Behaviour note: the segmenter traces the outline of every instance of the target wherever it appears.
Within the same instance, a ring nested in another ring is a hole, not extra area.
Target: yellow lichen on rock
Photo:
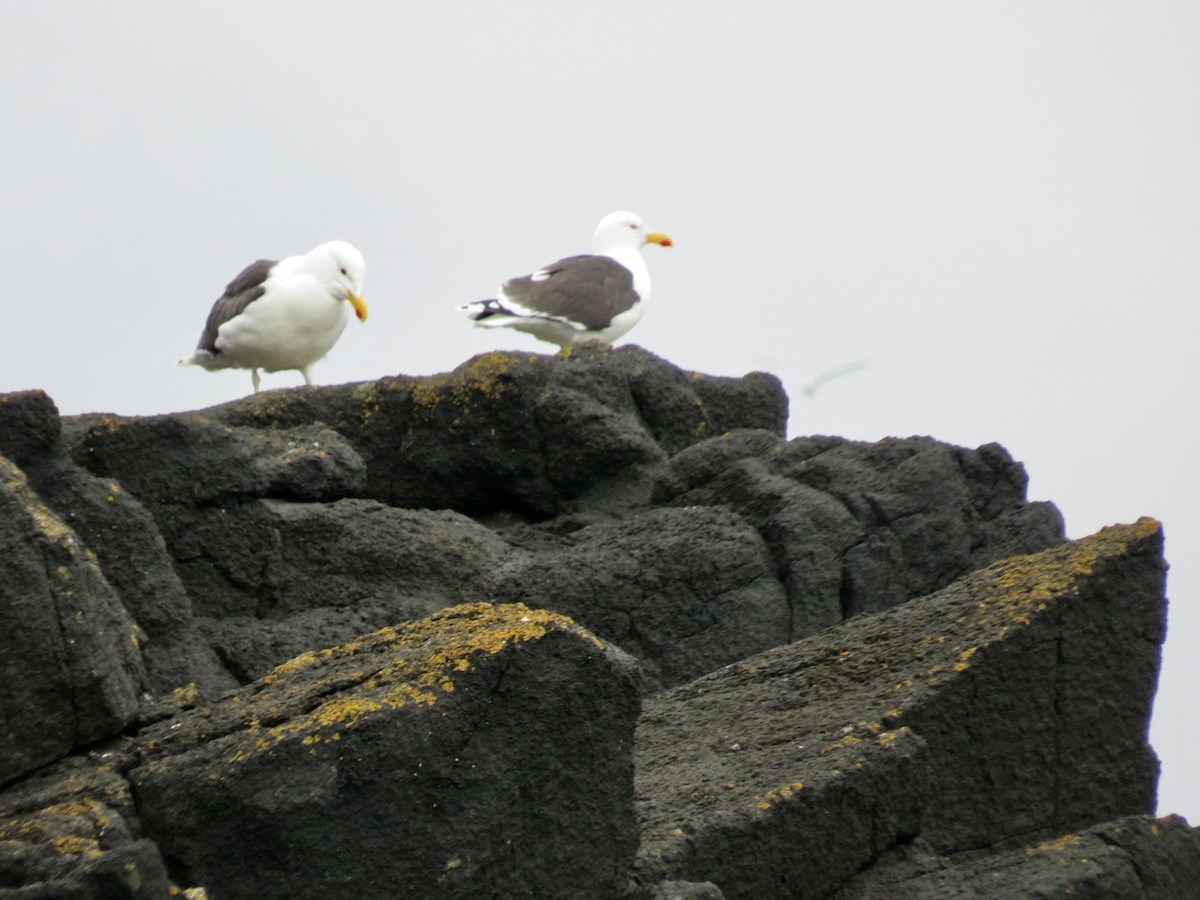
[[[790,799],[805,788],[804,782],[797,780],[764,792],[765,793],[753,799],[752,805],[761,810],[768,810],[782,802]]]
[[[961,673],[969,667],[972,655],[992,642],[1002,640],[1016,628],[1030,625],[1037,616],[1053,612],[1054,603],[1078,595],[1080,580],[1091,575],[1100,561],[1124,555],[1132,542],[1152,537],[1161,527],[1153,518],[1144,517],[1131,525],[1110,526],[1091,536],[1032,555],[1015,557],[1000,561],[967,577],[956,590],[979,598],[965,614],[961,605],[952,605],[946,614],[947,620],[957,626],[971,625],[991,637],[968,649],[955,648],[955,658],[933,666],[927,673],[936,681],[948,670]],[[946,637],[925,634],[915,643],[913,649],[918,655],[936,651]]]
[[[1131,542],[1152,537],[1162,527],[1155,519],[1144,517],[1133,524],[1107,527],[1091,536],[1038,554],[1001,561],[983,570],[973,580],[990,595],[979,602],[978,611],[986,615],[997,612],[1020,624],[1027,624],[1031,615],[1045,611],[1047,602],[1068,594],[1074,594],[1077,580],[1092,574],[1099,559],[1121,556]]]
[[[37,529],[49,540],[63,547],[72,555],[76,553],[74,533],[63,521],[43,504],[29,485],[26,477],[23,471],[4,457],[0,457],[0,489],[8,489],[22,505]]]
[[[957,672],[965,671],[969,666],[969,660],[977,651],[978,647],[972,647],[960,653],[958,659],[954,664],[954,670]]]
[[[280,681],[297,672],[315,665],[322,660],[331,658],[334,652],[331,648],[318,651],[307,651],[283,663],[276,667],[261,680],[265,684],[272,684]]]
[[[67,835],[54,838],[49,842],[61,854],[67,856],[85,856],[91,858],[100,857],[102,853],[97,839],[72,835]]]
[[[417,406],[429,409],[436,407],[444,400],[451,403],[464,412],[468,412],[476,400],[498,401],[509,387],[498,378],[524,362],[519,358],[498,352],[491,352],[475,357],[451,373],[424,378],[414,383],[411,388],[411,398]],[[530,357],[529,364],[535,363],[538,357]]]
[[[455,676],[470,671],[477,656],[498,654],[513,645],[542,638],[552,632],[569,632],[588,639],[600,650],[604,644],[567,617],[521,604],[498,605],[479,603],[448,608],[425,619],[372,632],[339,647],[307,652],[275,668],[261,680],[256,691],[247,701],[240,717],[249,732],[255,733],[254,751],[267,752],[293,737],[310,747],[324,740],[323,730],[332,730],[340,739],[361,721],[380,711],[400,709],[413,704],[429,707],[456,690]],[[259,731],[259,721],[278,721],[279,715],[267,711],[294,688],[292,682],[303,672],[307,680],[298,689],[329,694],[308,711]],[[366,658],[377,653],[391,660],[368,675],[359,668],[347,674],[333,666],[327,677],[320,670],[349,657]],[[242,746],[229,761],[245,761],[250,755]]]
[[[1069,848],[1074,848],[1082,845],[1082,840],[1076,835],[1072,834],[1068,834],[1059,837],[1054,840],[1043,842],[1033,847],[1029,847],[1025,849],[1025,855],[1030,856],[1038,853],[1057,852],[1061,852]]]
[[[364,382],[355,386],[352,392],[352,398],[358,404],[360,411],[360,419],[365,424],[373,415],[381,411],[382,397],[381,388],[379,382]]]

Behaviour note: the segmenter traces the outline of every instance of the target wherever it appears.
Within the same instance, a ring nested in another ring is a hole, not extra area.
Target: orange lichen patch
[[[261,679],[263,683],[269,685],[287,678],[297,672],[315,665],[321,661],[330,659],[335,651],[331,649],[324,649],[319,651],[307,651],[278,666]]]
[[[362,423],[366,424],[373,415],[380,412],[383,398],[380,384],[376,382],[364,382],[355,386],[351,394],[352,399],[358,404]]]
[[[63,547],[72,555],[76,554],[74,532],[56,515],[43,504],[29,485],[24,472],[6,459],[0,458],[0,488],[6,488],[13,493],[23,507],[37,529],[49,540]]]
[[[515,644],[539,639],[553,631],[573,633],[592,642],[599,649],[604,647],[599,640],[566,617],[520,604],[498,605],[479,603],[449,608],[421,621],[381,629],[341,646],[301,655],[279,666],[263,678],[241,714],[242,724],[256,736],[250,752],[243,744],[230,761],[246,760],[253,752],[266,752],[295,736],[307,747],[320,743],[328,730],[341,736],[375,713],[417,705],[429,707],[456,689],[455,676],[471,670],[476,657],[498,654]],[[322,693],[327,697],[306,711],[264,729],[260,723],[281,718],[270,707],[295,690]],[[364,660],[378,653],[388,661],[368,675],[361,668],[347,673],[335,664],[352,656]],[[301,672],[308,678],[296,688],[292,683]],[[324,667],[332,669],[328,676],[321,676]]]
[[[946,621],[975,632],[974,647],[949,646],[945,634],[924,634],[913,644],[914,658],[925,661],[924,684],[941,684],[950,674],[963,672],[980,661],[974,655],[991,644],[1009,637],[1017,629],[1031,625],[1038,616],[1052,614],[1055,604],[1078,595],[1083,580],[1091,575],[1102,561],[1125,554],[1132,543],[1154,537],[1159,529],[1159,522],[1143,517],[1135,524],[1109,527],[1090,537],[1031,555],[1011,558],[996,563],[971,575],[950,589],[959,595],[976,598],[968,604],[950,603],[945,614]],[[911,678],[895,682],[894,689],[898,691],[912,686]]]
[[[0,842],[29,843],[52,846],[62,855],[95,857],[101,854],[98,838],[111,823],[101,804],[89,798],[68,800],[48,806],[25,816],[0,819]]]
[[[515,367],[527,363],[518,357],[497,352],[477,356],[449,374],[432,376],[415,382],[411,387],[411,398],[417,406],[432,409],[444,400],[451,403],[464,412],[468,411],[473,403],[479,400],[494,401],[501,399],[504,392],[512,389],[499,378]],[[536,356],[529,358],[528,364],[533,364],[538,360]]]
[[[887,748],[891,748],[898,739],[910,732],[909,728],[906,726],[899,729],[880,733],[877,737],[877,743],[882,747]]]
[[[90,858],[102,856],[98,841],[94,838],[86,838],[73,835],[67,835],[54,838],[49,842],[58,852],[66,856],[86,856]]]
[[[790,799],[803,789],[805,784],[798,780],[767,791],[752,801],[753,806],[762,810],[767,810],[780,803]]]
[[[1031,856],[1037,853],[1054,852],[1061,852],[1070,848],[1074,848],[1082,846],[1082,840],[1077,836],[1073,834],[1066,834],[1052,841],[1043,842],[1033,847],[1026,848],[1025,852],[1027,856]]]
[[[101,415],[94,420],[93,430],[101,429],[110,433],[114,433],[122,426],[126,424],[139,421],[142,417],[138,416],[121,417],[117,416]]]
[[[959,672],[965,671],[969,666],[968,660],[977,652],[978,648],[972,647],[960,653],[958,659],[954,665],[954,671]]]
[[[1032,616],[1046,610],[1048,601],[1078,594],[1078,579],[1091,575],[1100,559],[1123,555],[1132,542],[1152,537],[1161,527],[1155,519],[1144,517],[1131,525],[1110,526],[1091,536],[1032,556],[1017,557],[997,563],[981,571],[970,579],[971,587],[985,597],[977,604],[977,613],[985,619],[995,619],[998,624],[1016,623],[1029,624]]]
[[[202,696],[195,682],[191,682],[173,690],[171,694],[171,703],[178,708],[183,709],[190,708],[195,706],[203,700]]]

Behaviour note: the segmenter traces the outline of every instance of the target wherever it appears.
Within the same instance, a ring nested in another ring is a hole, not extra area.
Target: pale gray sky
[[[646,248],[655,297],[631,340],[681,366],[726,375],[762,368],[780,375],[792,394],[791,434],[826,433],[861,439],[922,434],[969,446],[998,440],[1029,468],[1032,497],[1057,502],[1074,537],[1148,513],[1166,523],[1171,625],[1151,738],[1164,762],[1159,808],[1200,822],[1196,685],[1200,680],[1200,480],[1195,473],[1200,397],[1200,6],[1192,2],[1077,2],[631,3],[142,2],[0,2],[0,264],[8,276],[0,350],[0,390],[45,388],[65,413],[108,411],[145,414],[198,408],[247,394],[248,374],[173,368],[193,347],[209,308],[227,281],[252,259],[297,254],[334,237],[354,242],[367,257],[368,324],[353,323],[316,375],[319,384],[444,371],[486,349],[553,350],[523,335],[475,330],[452,307],[491,295],[499,281],[587,247],[600,216],[627,207],[676,240],[674,249]],[[870,364],[806,397],[800,388],[820,371],[863,358]],[[264,376],[266,388],[300,384],[296,372]]]

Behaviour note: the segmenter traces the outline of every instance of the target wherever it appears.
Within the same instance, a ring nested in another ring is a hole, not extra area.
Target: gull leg
[[[307,386],[311,388],[315,386],[311,374],[311,367],[304,367],[301,371]]]
[[[260,391],[261,378],[257,368],[252,368],[252,382],[255,394],[259,393]]]

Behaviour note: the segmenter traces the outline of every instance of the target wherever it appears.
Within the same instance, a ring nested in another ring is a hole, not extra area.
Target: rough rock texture
[[[133,720],[145,679],[139,648],[139,630],[108,585],[94,556],[85,549],[74,532],[39,500],[30,487],[24,473],[5,457],[0,456],[0,621],[4,652],[0,656],[0,785],[64,755],[73,748],[99,740],[124,728]]]
[[[786,443],[770,432],[741,431],[691,447],[675,456],[657,489],[656,500],[675,505],[720,504],[738,511],[759,530],[772,550],[794,611],[790,639],[800,638],[855,614],[877,611],[937,589],[976,568],[1010,555],[1043,549],[1062,540],[1062,518],[1051,504],[1025,502],[1026,473],[998,444],[968,450],[925,439],[889,439],[870,444],[825,437],[795,439]]]
[[[751,427],[782,435],[788,405],[776,379],[758,373],[734,380],[686,373],[637,348],[613,350],[595,346],[553,358],[499,353],[477,357],[446,376],[403,378],[310,391],[275,391],[200,413],[145,418],[92,415],[67,420],[64,438],[73,459],[91,475],[72,469],[73,480],[99,479],[152,518],[171,565],[146,567],[168,590],[153,593],[141,575],[127,575],[126,606],[171,605],[175,631],[150,634],[153,685],[160,690],[195,681],[210,693],[254,679],[301,650],[349,640],[357,634],[462,602],[494,598],[492,571],[529,561],[530,540],[505,536],[524,521],[539,521],[542,535],[562,534],[649,508],[656,480],[664,474],[669,452],[734,428]],[[697,631],[693,602],[668,614],[680,633],[649,634],[647,648],[675,658],[651,665],[671,683],[707,670],[704,663],[685,663]],[[787,620],[755,611],[754,633],[737,639],[738,652],[750,652],[788,639]],[[730,599],[779,589],[729,585],[723,593]],[[603,608],[580,622],[595,629],[613,614]],[[132,529],[122,531],[108,555],[124,553]],[[110,537],[95,527],[86,536],[102,548],[110,547]],[[722,542],[728,527],[715,524],[707,542]],[[202,643],[210,658],[179,650]],[[531,601],[560,609],[531,589]]]
[[[163,691],[194,681],[215,692],[237,684],[196,631],[190,600],[176,572],[157,525],[144,506],[113,479],[96,477],[74,465],[61,443],[62,424],[53,401],[40,391],[0,395],[0,451],[22,466],[37,503],[72,530],[72,540],[89,548],[110,586],[139,627],[146,682],[152,690]],[[180,492],[188,490],[188,472],[178,471]]]
[[[921,847],[920,842],[885,855],[885,859],[851,881],[836,900],[888,900],[895,897],[929,900],[951,897],[1030,898],[1084,897],[1117,900],[1190,900],[1196,896],[1200,875],[1200,833],[1176,815],[1155,820],[1147,816],[1129,816],[1073,834],[1066,834],[1008,851],[959,854],[958,858],[940,856]]]
[[[169,880],[158,846],[141,835],[127,782],[109,766],[98,766],[73,759],[0,795],[0,897],[92,900],[165,898],[169,892]]]
[[[16,466],[27,469],[47,463],[59,452],[62,428],[57,408],[52,399],[44,391],[34,390],[0,394],[0,453],[8,457]]]
[[[683,371],[637,348],[583,347],[554,357],[487,353],[445,375],[262,394],[205,411],[147,418],[97,415],[62,418],[42,391],[0,396],[0,787],[0,897],[156,897],[191,886],[211,896],[627,896],[633,898],[964,896],[1177,896],[1200,879],[1195,832],[1178,819],[1150,820],[1156,770],[1145,736],[1164,622],[1160,533],[1149,519],[1067,545],[1053,505],[1025,501],[1025,469],[996,444],[966,450],[921,437],[864,443],[823,436],[784,440],[787,400],[774,377],[715,378]]]
[[[204,885],[219,897],[416,897],[440,895],[610,897],[618,893],[637,847],[637,826],[633,816],[631,745],[639,706],[630,662],[563,617],[517,605],[477,605],[450,609],[420,623],[374,632],[340,648],[302,655],[219,703],[143,731],[130,774],[139,811],[179,878]]]
[[[776,380],[760,373],[733,380],[686,373],[639,349],[589,346],[555,357],[487,353],[445,376],[262,394],[204,412],[144,419],[93,415],[67,421],[66,443],[76,461],[152,517],[172,565],[120,576],[126,605],[170,607],[174,630],[147,625],[152,684],[159,690],[195,680],[210,693],[257,677],[295,653],[462,602],[505,598],[561,611],[643,659],[648,687],[678,684],[750,653],[788,642],[862,612],[882,609],[931,591],[990,561],[1062,542],[1062,521],[1051,504],[1025,502],[1025,470],[996,445],[969,451],[921,438],[863,444],[828,437],[782,441],[787,404]],[[192,650],[197,632],[223,669]],[[94,526],[84,536],[105,548],[109,538]]]
[[[496,352],[474,358],[447,375],[424,378],[396,378],[313,391],[273,391],[207,411],[209,418],[235,426],[276,429],[325,423],[343,435],[367,464],[367,479],[362,495],[396,507],[449,508],[472,514],[503,513],[542,519],[568,510],[581,500],[620,502],[619,495],[608,499],[605,481],[635,482],[631,470],[663,462],[668,454],[710,436],[746,426],[784,433],[788,404],[777,379],[756,372],[741,379],[716,378],[685,372],[633,346],[615,350],[592,344],[555,357]],[[88,442],[87,454],[98,453],[95,442]]]
[[[1158,764],[1144,741],[1152,694],[1111,690],[1112,680],[1151,685],[1157,672],[1164,610],[1161,532],[1149,519],[1048,551],[995,564],[933,595],[745,660],[647,701],[638,734],[638,794],[644,828],[640,867],[646,882],[669,879],[714,882],[730,897],[826,897],[886,850],[919,837],[940,854],[979,848],[1048,829],[1054,833],[1152,809]]]
[[[582,622],[646,662],[646,675],[656,686],[677,684],[786,640],[790,619],[786,594],[775,575],[769,551],[759,534],[737,514],[715,507],[649,510],[622,522],[593,525],[544,546],[543,552],[522,554],[497,571],[489,592],[493,597],[553,608]]]

